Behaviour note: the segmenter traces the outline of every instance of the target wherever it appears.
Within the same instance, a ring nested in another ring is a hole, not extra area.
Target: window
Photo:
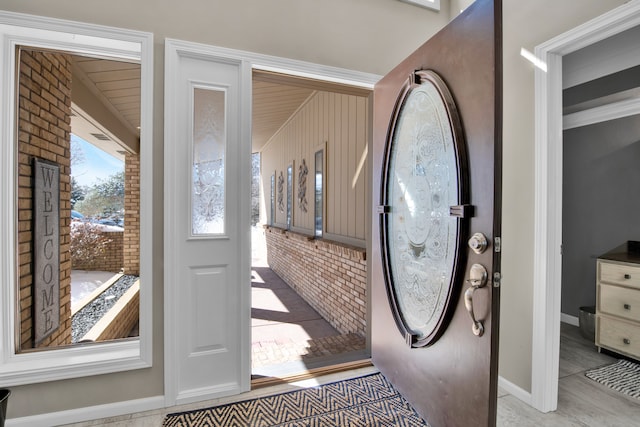
[[[287,194],[286,221],[287,229],[291,229],[292,223],[292,217],[293,195],[293,165],[289,165],[287,168]]]
[[[225,116],[226,94],[225,90],[219,88],[201,87],[193,87],[193,121],[192,152],[193,159],[192,170],[192,235],[225,234],[225,166],[226,140],[226,123]]]
[[[2,126],[0,145],[0,205],[11,208],[0,211],[0,262],[5,268],[0,269],[0,310],[2,314],[0,346],[0,381],[18,385],[142,368],[151,366],[151,282],[152,218],[150,214],[152,202],[152,147],[150,138],[152,125],[152,63],[153,43],[152,34],[83,24],[0,12],[0,35],[3,39],[0,55],[3,59],[2,86],[8,89],[0,101],[0,120],[5,124],[15,124],[28,118],[19,107],[29,102],[20,98],[32,81],[19,85],[20,56],[34,53],[55,61],[62,60],[68,62],[85,59],[107,58],[111,61],[126,64],[138,74],[140,107],[135,119],[139,121],[139,132],[127,153],[132,153],[139,168],[139,234],[136,238],[139,247],[140,307],[139,339],[118,340],[78,346],[67,343],[67,339],[52,341],[68,318],[68,294],[56,294],[49,285],[70,284],[67,275],[71,216],[69,157],[68,152],[55,147],[47,154],[35,150],[20,156],[18,142],[29,136],[16,126]],[[36,332],[21,328],[23,320],[29,318],[29,311],[21,310],[20,297],[32,299],[28,293],[19,291],[21,270],[16,267],[28,250],[41,252],[40,266],[43,270],[44,288],[40,287],[40,301],[46,305],[44,317],[29,319],[35,330],[39,324],[45,328]],[[25,224],[17,225],[20,218],[25,219],[31,215],[39,216],[38,209],[50,215],[38,225],[44,232],[33,231],[33,235],[59,235],[58,249],[54,240],[42,239],[30,249],[31,244],[23,244]],[[70,144],[69,125],[66,121],[64,131],[47,134],[47,138],[56,138],[56,144]],[[81,107],[72,100],[61,108],[65,119]],[[29,194],[43,195],[41,207],[29,207]],[[28,183],[39,171],[45,181],[37,185]],[[59,264],[59,272],[64,262],[65,274],[55,278],[53,264]],[[47,345],[45,349],[22,348],[21,343]],[[54,305],[66,308],[56,323]],[[83,80],[66,76],[66,85],[57,86],[62,91],[69,87],[69,80],[77,82]],[[53,342],[56,348],[48,348],[49,341]],[[59,260],[52,256],[59,250]],[[73,86],[74,93],[83,88]]]
[[[320,150],[315,153],[315,164],[314,187],[314,235],[317,237],[322,237],[323,233],[323,182],[324,160],[324,150]]]
[[[271,176],[271,181],[270,204],[270,214],[269,223],[272,227],[273,226],[275,221],[276,207],[276,191],[275,174],[274,174],[272,175]]]

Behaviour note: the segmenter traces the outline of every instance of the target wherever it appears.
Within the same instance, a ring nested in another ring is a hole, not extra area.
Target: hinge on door
[[[501,238],[499,237],[494,237],[494,252],[499,253],[501,252]]]
[[[494,272],[493,275],[493,287],[495,288],[499,288],[501,285],[501,273],[499,272]]]

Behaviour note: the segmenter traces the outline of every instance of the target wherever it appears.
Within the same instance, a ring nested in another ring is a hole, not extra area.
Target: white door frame
[[[573,29],[536,47],[535,56],[547,65],[547,71],[536,68],[535,73],[535,190],[534,271],[532,356],[532,380],[531,405],[542,412],[554,411],[557,407],[558,393],[559,355],[561,309],[561,285],[562,193],[562,152],[563,130],[562,99],[562,57],[568,54],[617,34],[640,24],[640,1],[631,1],[603,15]]]
[[[242,131],[243,138],[251,138],[252,69],[270,71],[301,77],[343,84],[372,90],[376,82],[380,79],[378,75],[261,54],[177,40],[168,39],[164,41],[168,48],[189,52],[193,55],[204,57],[226,58],[230,61],[242,64],[243,73],[241,85],[242,89],[240,121],[248,127]],[[176,273],[174,247],[168,243],[175,219],[170,216],[171,210],[165,206],[164,289],[164,334],[165,406],[172,406],[176,404],[178,395],[178,360],[174,351],[180,331],[176,331],[177,318],[181,315],[175,304],[176,298],[172,297],[179,291],[180,283],[171,279]],[[238,315],[249,316],[241,322],[250,325],[250,272],[248,271],[240,277],[247,277],[246,286],[242,293],[247,302],[247,309]],[[250,371],[250,336],[242,337],[245,356],[249,359],[248,363],[243,362],[243,366],[249,366]],[[171,117],[165,117],[165,145],[169,136],[174,132]],[[250,372],[243,372],[242,384],[247,391],[250,386]],[[205,394],[196,396],[192,395],[190,401],[206,400],[211,397]],[[249,223],[247,223],[247,237],[241,244],[250,246],[250,234]],[[170,167],[171,163],[165,159],[165,178],[171,175]],[[241,253],[250,255],[250,247],[241,248]],[[167,69],[165,78],[170,77],[175,70]],[[165,192],[171,183],[165,182]],[[245,204],[249,210],[249,199]],[[165,205],[169,199],[165,196]]]

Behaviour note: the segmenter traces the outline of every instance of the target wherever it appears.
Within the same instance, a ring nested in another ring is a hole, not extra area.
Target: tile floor
[[[583,373],[587,370],[615,362],[616,358],[603,353],[598,353],[593,342],[582,337],[577,327],[563,323],[561,327],[558,403],[557,411],[543,414],[510,395],[501,391],[498,401],[498,426],[530,427],[539,426],[568,427],[625,427],[640,426],[640,400],[629,397],[588,379]]]
[[[503,391],[499,393],[497,427],[529,427],[538,426],[561,427],[625,427],[640,426],[640,401],[628,397],[587,379],[583,371],[615,361],[614,357],[597,353],[592,343],[581,337],[576,327],[563,324],[560,349],[560,377],[558,410],[544,415]],[[115,427],[133,426],[140,427],[161,426],[165,415],[169,413],[213,406],[287,391],[340,380],[376,372],[375,366],[323,376],[310,380],[262,388],[237,396],[119,417],[71,425],[75,427],[92,427],[96,426]]]
[[[198,403],[139,413],[105,419],[67,425],[67,427],[95,427],[99,426],[110,427],[157,427],[162,426],[162,422],[166,414],[216,406],[239,401],[257,398],[290,391],[302,388],[306,388],[378,372],[374,367],[366,367],[322,376],[307,380],[282,384],[261,388],[236,396],[212,400]]]
[[[559,399],[557,411],[545,414],[539,412],[501,389],[499,393],[497,427],[563,426],[603,426],[618,427],[640,426],[640,401],[628,397],[587,379],[584,375],[585,370],[613,362],[615,358],[609,355],[598,353],[592,343],[581,336],[577,327],[562,324],[561,333],[559,377]],[[286,284],[278,284],[259,253],[254,255],[254,279],[253,344],[254,370],[257,375],[271,375],[279,369],[295,369],[324,353],[332,345],[340,347],[351,345],[348,339],[343,343],[338,333],[329,326],[322,324],[321,318],[309,307],[296,303]],[[102,426],[114,427],[127,426],[161,426],[164,416],[169,413],[219,405],[241,400],[249,399],[354,377],[378,371],[374,366],[317,377],[311,380],[265,387],[237,396],[140,413],[72,425],[77,427]],[[279,338],[273,333],[278,330],[285,331],[292,340]]]

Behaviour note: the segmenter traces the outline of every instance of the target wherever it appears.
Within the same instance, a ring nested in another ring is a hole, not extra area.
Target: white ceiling
[[[139,141],[140,128],[140,85],[141,81],[139,64],[73,55],[72,67],[73,80],[71,131],[78,136],[123,161],[125,150],[135,150],[138,144],[132,144],[131,140]]]
[[[263,71],[253,71],[253,85],[252,150],[257,153],[315,91],[330,91],[368,97],[370,91],[341,84],[290,76]],[[140,68],[138,64],[103,59],[74,56],[73,78],[80,80],[98,102],[125,128],[137,139],[139,135],[140,117]],[[109,114],[98,117],[74,102],[72,122],[72,132],[118,158],[122,158],[127,145],[121,141],[122,130],[117,132],[114,123],[106,118]]]
[[[369,96],[370,90],[337,83],[316,80],[308,78],[255,70],[253,74],[253,91],[252,144],[253,152],[259,152],[268,141],[302,105],[315,91],[323,91],[350,94],[358,96]]]
[[[256,80],[254,76],[253,89],[252,122],[252,152],[258,152],[268,141],[310,96],[314,90],[309,89]]]

